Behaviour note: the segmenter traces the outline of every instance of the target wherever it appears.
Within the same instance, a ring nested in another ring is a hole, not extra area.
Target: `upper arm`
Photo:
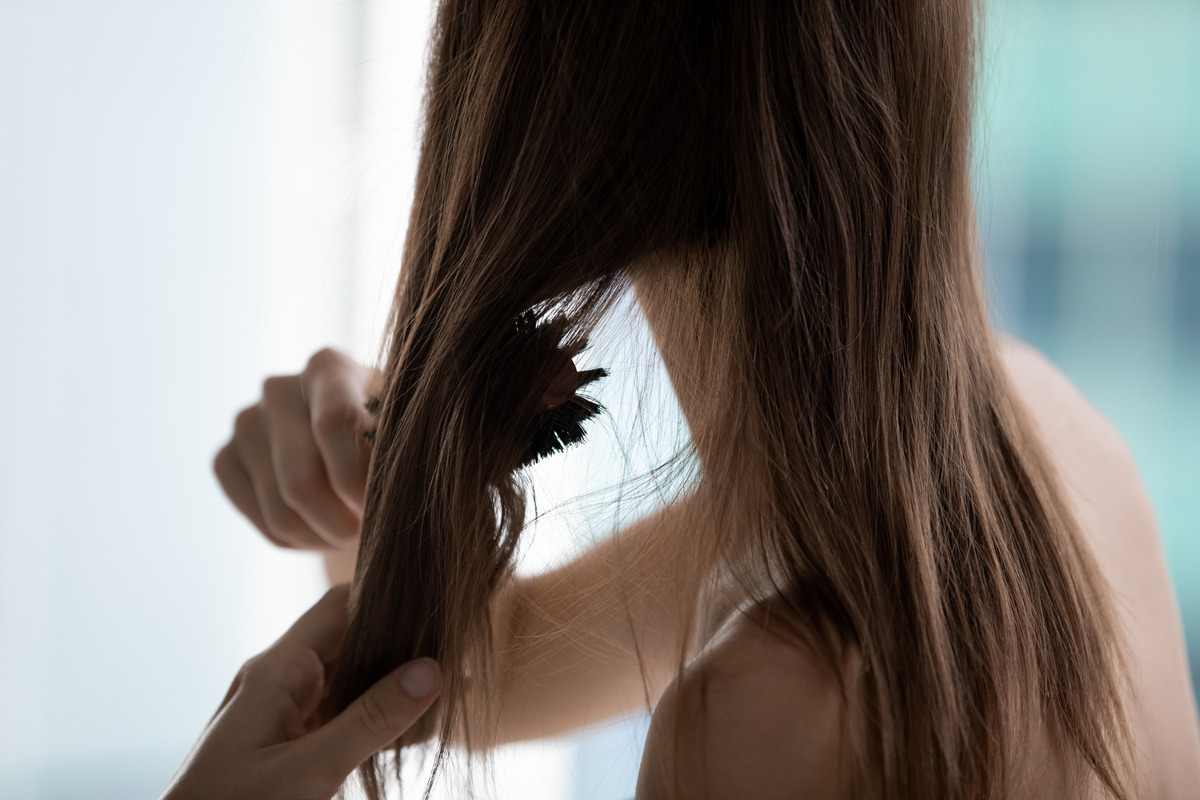
[[[682,589],[684,576],[662,566],[681,564],[690,537],[678,530],[680,518],[686,518],[683,499],[605,540],[562,567],[543,574],[515,579],[504,591],[507,610],[499,614],[496,648],[504,663],[500,702],[498,741],[503,742],[552,735],[646,705],[657,697],[672,675],[684,642],[687,593]]]
[[[830,670],[801,648],[764,632],[757,624],[741,618],[668,687],[653,714],[638,781],[636,800],[737,800],[748,797],[764,800],[805,798],[811,800],[833,800],[849,796],[849,772],[843,740],[843,702],[839,684]]]

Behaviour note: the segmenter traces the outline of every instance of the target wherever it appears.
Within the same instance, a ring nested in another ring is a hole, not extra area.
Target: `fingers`
[[[269,540],[275,545],[290,548],[290,544],[278,538],[271,533],[259,509],[257,496],[250,477],[240,460],[232,442],[223,447],[214,458],[213,470],[222,489],[237,509]]]
[[[232,444],[242,465],[252,484],[260,513],[269,535],[293,547],[304,549],[321,549],[328,546],[282,498],[277,482],[269,443],[260,406],[251,406],[240,413],[235,420],[235,431]]]
[[[248,747],[259,747],[298,739],[306,733],[306,721],[318,707],[325,692],[326,665],[312,648],[277,643],[244,664],[225,704],[225,720],[237,733],[229,733]]]
[[[314,355],[302,375],[268,378],[264,383],[261,403],[242,411],[236,419],[233,439],[214,459],[214,470],[225,493],[269,540],[282,546],[309,549],[344,548],[352,544],[359,532],[371,446],[363,434],[374,425],[364,405],[372,372],[339,352],[327,348]]]
[[[384,677],[335,718],[302,741],[312,756],[345,776],[376,752],[389,746],[415,723],[433,702],[440,688],[440,672],[434,660],[423,658],[408,663]]]
[[[301,376],[271,377],[264,383],[262,406],[274,475],[282,500],[302,518],[309,528],[330,546],[343,547],[358,534],[360,519],[332,490],[323,457],[314,437],[308,401],[305,395]]]
[[[341,584],[333,587],[292,625],[269,650],[290,650],[297,647],[307,648],[315,652],[323,662],[329,662],[336,656],[348,621],[349,584]]]
[[[311,358],[303,376],[315,443],[322,457],[332,489],[346,506],[361,516],[371,446],[363,434],[373,426],[371,415],[366,411],[368,371],[356,362],[333,350],[321,350]]]
[[[332,588],[269,647],[243,664],[220,709],[224,709],[237,694],[236,706],[230,710],[247,741],[269,742],[281,732],[289,741],[305,734],[305,722],[316,709],[324,694],[327,669],[336,658],[347,623],[349,587],[344,584]]]

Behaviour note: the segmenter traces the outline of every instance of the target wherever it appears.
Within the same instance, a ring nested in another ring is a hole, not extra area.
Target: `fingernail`
[[[415,699],[424,699],[434,692],[437,686],[439,678],[439,669],[437,664],[434,660],[427,658],[420,658],[403,667],[400,676],[400,684],[404,691],[411,697]]]

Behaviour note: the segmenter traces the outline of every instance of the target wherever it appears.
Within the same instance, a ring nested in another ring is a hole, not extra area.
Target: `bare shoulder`
[[[1122,563],[1127,570],[1133,558],[1148,570],[1157,573],[1163,559],[1153,508],[1133,456],[1119,432],[1046,357],[1031,346],[1014,339],[1002,339],[1000,354],[1012,386],[1028,413],[1076,517],[1103,568]]]
[[[678,679],[670,685],[655,708],[644,751],[636,800],[723,800],[750,797],[765,799],[802,797],[822,800],[849,797],[842,754],[843,698],[838,676],[814,653],[767,630],[758,614],[736,613]]]
[[[1000,356],[1012,386],[1028,411],[1056,463],[1067,468],[1088,464],[1122,479],[1136,473],[1133,458],[1118,431],[1082,394],[1068,378],[1043,354],[1028,344],[1016,339],[1004,338],[1000,340]]]
[[[1047,358],[1028,345],[1011,339],[1002,341],[1001,356],[1014,391],[1024,405],[1045,448],[1080,529],[1108,583],[1114,608],[1124,633],[1129,672],[1130,708],[1140,780],[1146,797],[1189,798],[1200,780],[1200,739],[1180,617],[1167,568],[1153,507],[1131,452],[1115,428]]]

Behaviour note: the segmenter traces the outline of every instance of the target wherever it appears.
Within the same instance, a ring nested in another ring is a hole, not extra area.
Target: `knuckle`
[[[296,676],[291,665],[283,654],[278,653],[269,648],[247,661],[241,673],[242,685],[252,694],[262,698],[273,698],[279,696],[289,696],[296,686],[294,681]]]
[[[304,503],[313,497],[320,487],[319,472],[310,464],[292,466],[286,472],[279,475],[279,488],[281,496],[286,503],[293,508]]]
[[[330,347],[324,347],[313,354],[308,360],[306,367],[306,372],[314,372],[322,370],[345,359],[344,355],[335,349]]]
[[[298,687],[319,684],[323,683],[324,675],[324,668],[319,656],[310,647],[291,647],[277,654],[279,665],[277,669],[277,679],[285,685]]]
[[[235,437],[245,438],[257,426],[258,420],[258,410],[256,406],[251,406],[244,409],[237,414],[234,421],[234,427]]]
[[[274,546],[286,549],[298,549],[298,546],[287,538],[278,535],[274,533],[266,526],[265,522],[255,522],[255,526],[262,535],[264,539]]]
[[[288,377],[284,376],[271,376],[264,380],[262,386],[262,396],[264,400],[269,403],[276,402],[285,395],[288,389],[289,381]]]
[[[336,404],[323,409],[315,415],[312,423],[314,432],[319,438],[329,439],[353,434],[357,427],[359,420],[358,410],[345,404]]]
[[[263,520],[272,535],[285,540],[298,535],[302,529],[302,525],[298,516],[291,509],[275,506],[263,509]]]
[[[236,458],[230,445],[226,444],[214,456],[212,462],[212,470],[215,476],[222,481],[228,476],[233,465],[233,459]]]
[[[402,709],[390,702],[385,701],[378,693],[369,692],[361,697],[359,721],[365,733],[375,739],[380,740],[393,736],[403,716]]]
[[[250,687],[257,687],[271,681],[274,673],[269,659],[264,658],[264,654],[259,653],[243,663],[237,674],[243,685]]]
[[[293,660],[295,673],[300,679],[316,681],[323,680],[325,673],[324,665],[318,653],[310,647],[306,646],[297,651]]]

